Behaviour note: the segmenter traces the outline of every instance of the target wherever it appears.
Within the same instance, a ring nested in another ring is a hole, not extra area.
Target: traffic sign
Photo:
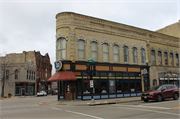
[[[90,80],[90,88],[93,88],[93,80]]]

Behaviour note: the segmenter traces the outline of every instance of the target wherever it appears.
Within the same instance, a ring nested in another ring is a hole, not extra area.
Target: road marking
[[[91,117],[93,118],[102,119],[104,119],[96,116],[95,116],[82,113],[72,111],[66,110],[65,111],[72,113],[78,114]]]
[[[179,109],[180,107],[174,107],[171,109]]]
[[[104,119],[96,116],[95,116],[82,113],[72,111],[68,110],[65,110],[66,112],[78,114],[91,117],[93,118],[102,119]],[[52,109],[61,110],[63,109],[52,107]]]
[[[115,104],[115,105],[119,106],[132,107],[136,107],[145,108],[149,108],[162,109],[171,109],[173,108],[160,107],[155,107],[149,106],[137,105],[127,105]]]
[[[162,113],[167,114],[176,115],[180,116],[180,114],[172,113],[167,112],[155,111],[151,110],[141,109],[130,108],[120,107],[116,107],[118,108],[127,109],[136,110],[147,111],[151,112]]]
[[[63,109],[52,107],[52,108],[57,110],[61,110]]]

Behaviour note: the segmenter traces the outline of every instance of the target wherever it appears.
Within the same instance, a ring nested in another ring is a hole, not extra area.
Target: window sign
[[[115,80],[109,80],[109,93],[115,93]]]

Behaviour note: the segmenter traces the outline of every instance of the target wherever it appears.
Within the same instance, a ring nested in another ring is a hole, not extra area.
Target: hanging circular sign
[[[61,70],[62,66],[62,62],[61,61],[57,61],[56,60],[55,65],[56,70]]]

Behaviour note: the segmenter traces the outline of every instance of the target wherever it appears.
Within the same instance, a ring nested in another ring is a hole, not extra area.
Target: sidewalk
[[[57,99],[50,100],[39,103],[40,106],[58,106],[62,105],[67,106],[89,106],[87,105],[91,106],[98,105],[110,104],[114,104],[127,102],[140,101],[141,99],[141,97],[127,97],[123,98],[119,98],[107,99],[102,99],[94,100],[94,103],[91,103],[91,100],[87,100],[83,101],[78,99],[74,100],[68,100],[62,99],[58,101]]]

